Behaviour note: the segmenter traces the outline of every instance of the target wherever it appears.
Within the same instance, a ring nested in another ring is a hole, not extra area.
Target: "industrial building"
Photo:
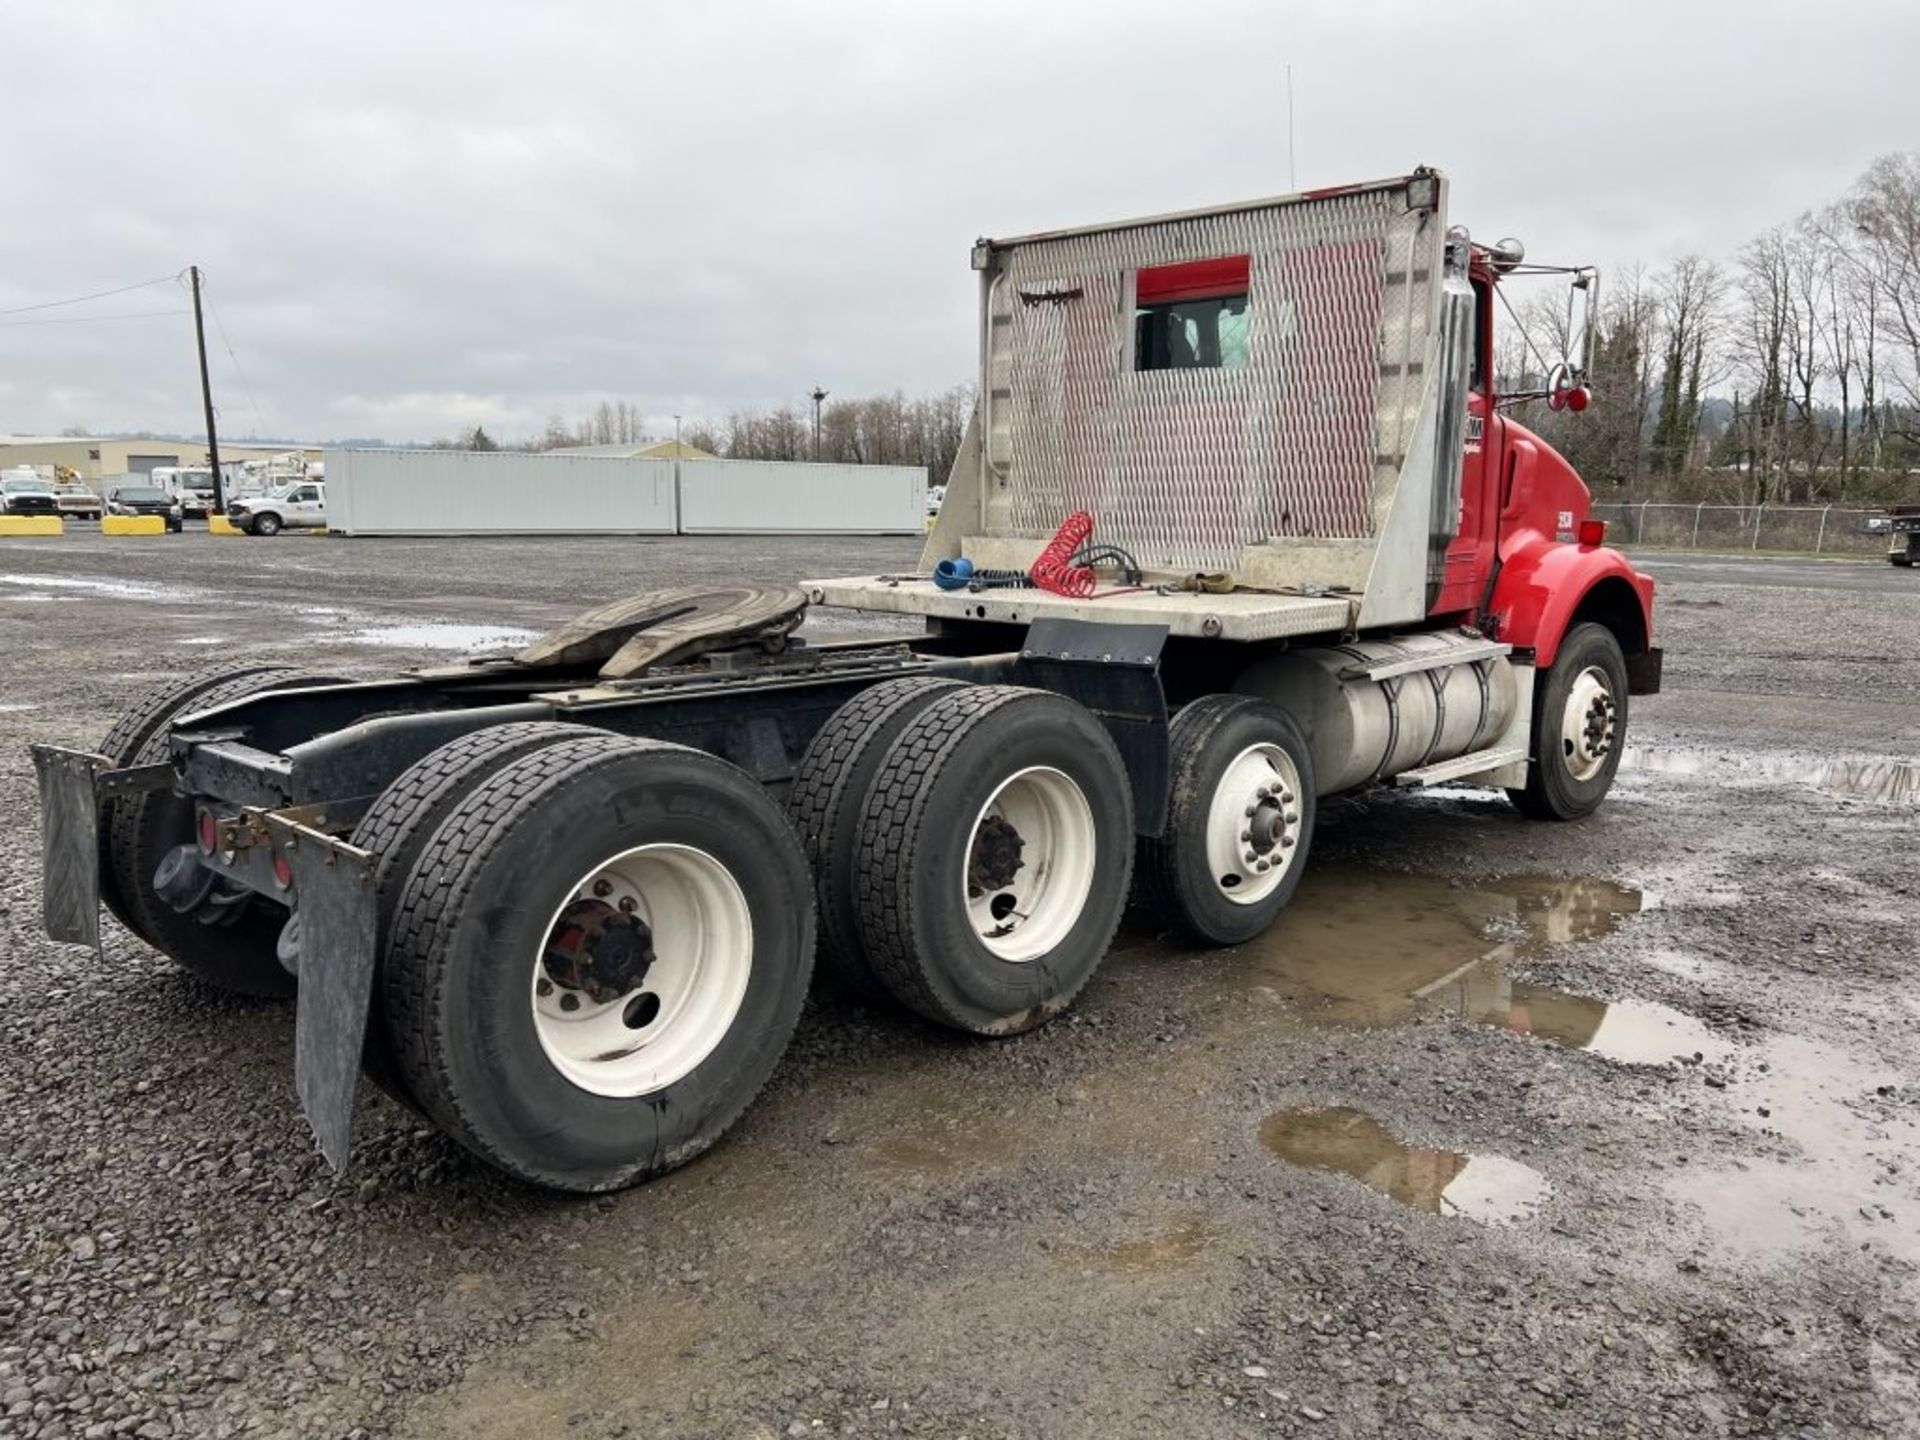
[[[923,467],[626,457],[589,447],[588,453],[345,448],[325,451],[328,529],[352,535],[569,533],[582,534],[917,534],[925,528],[927,474]]]
[[[208,463],[207,446],[201,441],[147,437],[124,437],[0,435],[0,468],[62,466],[73,470],[84,480],[95,481],[112,476],[149,473],[161,467],[205,467]],[[299,446],[221,444],[222,465],[249,460],[265,461]],[[320,450],[305,450],[310,459],[319,460]]]

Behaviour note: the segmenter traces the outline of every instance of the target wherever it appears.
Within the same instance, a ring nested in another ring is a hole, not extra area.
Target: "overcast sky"
[[[1537,259],[1659,262],[1692,249],[1723,256],[1762,228],[1837,196],[1877,153],[1920,146],[1920,2],[1863,0],[1481,5],[1166,1],[690,4],[38,3],[0,0],[0,311],[205,267],[214,316],[214,380],[224,433],[420,440],[481,424],[506,439],[621,396],[658,418],[795,402],[817,382],[838,394],[939,389],[970,377],[974,361],[972,238],[1250,197],[1289,189],[1285,66],[1293,65],[1298,181],[1303,188],[1439,165],[1454,179],[1452,217],[1483,237],[1517,233]],[[185,290],[167,284],[78,306],[0,315],[0,432],[201,429],[190,321],[184,311]]]

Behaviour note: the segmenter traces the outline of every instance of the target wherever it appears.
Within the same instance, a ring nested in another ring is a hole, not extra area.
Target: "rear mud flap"
[[[306,826],[272,815],[264,817],[274,842],[290,863],[299,921],[299,956],[295,1067],[296,1090],[323,1155],[336,1172],[345,1169],[350,1149],[352,1112],[363,1049],[376,956],[376,914],[373,855]]]
[[[51,939],[99,948],[99,797],[97,777],[111,766],[105,756],[38,744],[30,747],[38,781],[42,821],[42,910],[44,930]]]

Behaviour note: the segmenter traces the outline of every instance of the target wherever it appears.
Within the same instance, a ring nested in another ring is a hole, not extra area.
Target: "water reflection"
[[[1346,1174],[1411,1208],[1438,1215],[1457,1216],[1489,1224],[1511,1224],[1529,1219],[1551,1194],[1551,1186],[1536,1170],[1506,1157],[1465,1153],[1406,1145],[1369,1114],[1350,1107],[1298,1108],[1275,1113],[1261,1124],[1260,1139],[1270,1151],[1292,1164]]]

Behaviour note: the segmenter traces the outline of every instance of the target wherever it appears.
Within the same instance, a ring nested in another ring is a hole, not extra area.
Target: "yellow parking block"
[[[64,530],[63,519],[58,516],[12,516],[0,515],[0,536],[61,536]]]
[[[106,535],[160,535],[166,532],[166,524],[162,517],[155,515],[106,515],[101,520],[102,533]]]
[[[209,532],[215,534],[237,535],[246,533],[232,523],[227,517],[220,515],[211,515],[208,520]]]

